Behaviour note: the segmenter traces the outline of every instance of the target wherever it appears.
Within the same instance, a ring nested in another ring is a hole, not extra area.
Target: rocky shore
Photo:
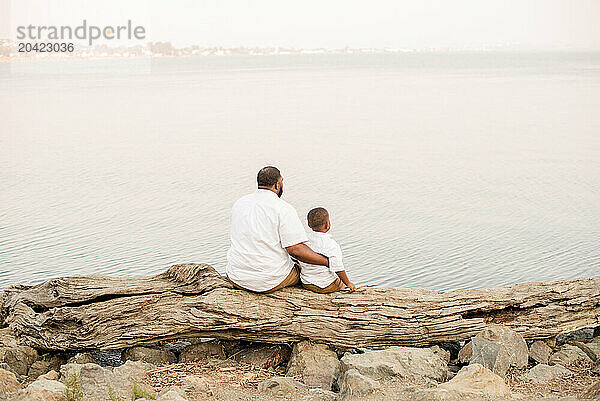
[[[205,264],[176,264],[156,276],[142,277],[79,276],[55,278],[33,286],[16,285],[5,289],[0,298],[0,401],[127,401],[131,400],[188,401],[211,400],[458,400],[463,401],[573,399],[600,399],[600,277],[547,282],[521,283],[513,286],[443,292],[414,287],[396,288],[363,288],[351,293],[318,294],[292,287],[269,294],[258,294],[236,289],[213,268]]]
[[[262,344],[239,341],[198,338],[171,341],[107,352],[72,353],[43,351],[19,344],[9,328],[0,329],[0,399],[14,401],[110,401],[149,400],[172,401],[225,400],[450,400],[566,400],[589,399],[600,400],[600,328],[589,328],[547,339],[526,342],[520,334],[506,327],[496,325],[488,327],[465,343],[442,343],[427,348],[393,346],[376,349],[338,349],[322,344],[305,341],[289,344]]]

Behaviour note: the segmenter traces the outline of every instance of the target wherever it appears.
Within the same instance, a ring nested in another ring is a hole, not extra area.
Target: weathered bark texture
[[[57,278],[35,286],[13,286],[4,293],[3,313],[9,326],[29,345],[38,348],[53,350],[113,349],[170,339],[201,336],[275,343],[298,341],[308,339],[341,347],[364,347],[394,345],[421,346],[439,342],[465,340],[481,331],[486,325],[499,324],[511,327],[528,339],[546,338],[581,328],[600,325],[600,277],[543,283],[524,283],[507,287],[444,292],[415,288],[365,288],[354,293],[316,294],[300,288],[287,288],[269,295],[257,294],[235,289],[210,266],[194,264],[174,265],[165,272],[156,276],[143,278],[120,278],[100,276]]]

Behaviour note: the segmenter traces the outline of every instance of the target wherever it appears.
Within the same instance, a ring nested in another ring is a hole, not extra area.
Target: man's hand
[[[305,243],[300,243],[285,248],[289,255],[302,262],[317,265],[328,266],[329,262],[328,258],[320,254],[315,252],[309,247]]]
[[[348,283],[347,288],[351,291],[349,292],[354,292],[356,290],[356,286],[352,283],[350,283],[352,282]]]

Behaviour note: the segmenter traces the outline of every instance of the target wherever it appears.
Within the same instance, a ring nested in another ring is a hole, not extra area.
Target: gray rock
[[[36,379],[39,380],[43,379],[46,380],[59,380],[59,375],[55,370],[51,370],[46,373],[42,375],[41,375]]]
[[[456,373],[463,367],[459,365],[454,365],[450,364],[452,365],[448,365],[448,368],[449,372],[454,373]]]
[[[104,368],[96,364],[66,364],[61,367],[61,381],[66,384],[77,382],[83,392],[85,401],[105,401],[110,393],[116,398],[130,399],[135,386],[139,393],[153,394],[152,389],[144,383],[148,371],[154,368],[154,365],[149,364],[142,361],[128,361],[124,364],[116,368]]]
[[[155,368],[152,364],[146,363],[142,361],[127,361],[122,365],[112,369],[113,375],[117,382],[121,381],[130,383],[133,382],[140,383],[147,378],[147,373],[151,370]]]
[[[61,367],[60,372],[60,381],[70,388],[80,388],[86,400],[93,401],[105,401],[107,394],[115,395],[115,398],[120,397],[126,397],[130,396],[129,389],[123,391],[117,387],[113,380],[113,376],[111,371],[96,364],[87,363],[85,364],[66,364]]]
[[[66,388],[64,384],[58,381],[52,380],[36,380],[24,389],[20,390],[14,397],[13,400],[26,401],[60,401],[64,400],[63,396],[65,393]]]
[[[183,350],[184,349],[192,344],[191,342],[182,340],[176,340],[178,341],[169,342],[161,344],[160,348],[175,353],[173,354],[178,354],[182,352]]]
[[[451,359],[451,352],[444,349],[437,345],[434,346],[430,347],[433,352],[437,355],[447,364],[449,363]]]
[[[600,338],[596,338],[588,343],[586,343],[579,341],[573,341],[568,344],[573,345],[580,349],[594,362],[600,361]]]
[[[467,364],[469,363],[472,356],[472,343],[473,342],[469,341],[462,347],[458,354],[458,360],[463,364]]]
[[[50,355],[48,354],[38,358],[31,366],[28,371],[28,375],[30,379],[34,379],[52,370],[58,371],[62,365],[66,363],[66,356],[63,354],[58,354]]]
[[[507,355],[509,365],[518,369],[526,368],[528,364],[529,351],[526,342],[520,334],[507,327],[494,325],[488,327],[476,335],[476,337],[486,339],[499,345],[505,348]]]
[[[572,332],[561,334],[557,336],[556,341],[558,345],[562,345],[570,341],[583,340],[591,340],[594,336],[594,328],[583,328]]]
[[[122,355],[122,350],[105,350],[103,351],[93,351],[89,354],[98,362],[95,362],[101,366],[109,366],[116,367],[121,366],[124,362],[121,357]]]
[[[527,372],[524,376],[528,379],[538,383],[542,383],[557,378],[559,378],[571,375],[573,372],[561,365],[556,365],[552,366],[544,364],[538,364]]]
[[[520,334],[506,327],[500,326],[489,326],[474,337],[459,351],[458,358],[461,363],[478,363],[490,369],[495,373],[504,377],[511,366],[520,369],[527,367],[529,356],[529,350],[525,341]]]
[[[448,367],[444,361],[429,348],[391,347],[387,349],[367,352],[360,354],[347,354],[341,359],[342,371],[344,372],[351,369],[355,369],[361,374],[377,380],[382,378],[396,376],[407,379],[442,382],[447,378]]]
[[[499,376],[505,377],[510,365],[508,352],[504,346],[498,344],[483,338],[474,337],[472,340],[472,355],[470,359],[470,364],[479,364],[491,370]]]
[[[539,340],[532,343],[529,349],[529,357],[536,362],[540,364],[548,364],[550,355],[552,352],[552,348],[542,341]]]
[[[233,359],[239,362],[253,365],[265,369],[274,368],[280,365],[288,362],[291,353],[290,348],[286,345],[268,345],[254,344],[240,351],[234,355]]]
[[[313,343],[309,341],[303,341],[294,345],[291,357],[288,364],[286,375],[294,377],[311,387],[318,387],[325,390],[331,390],[334,382],[340,373],[341,365],[336,353],[327,345]]]
[[[0,396],[11,394],[17,392],[21,387],[17,379],[16,375],[12,372],[4,369],[0,369]]]
[[[297,381],[290,377],[272,377],[259,384],[258,388],[260,392],[267,394],[265,395],[280,396],[285,396],[290,394],[300,389],[305,389],[305,386]]]
[[[189,346],[184,348],[181,352],[178,360],[182,363],[193,362],[204,360],[210,358],[225,359],[225,354],[223,346],[217,341],[211,341],[207,342],[200,342]]]
[[[78,353],[74,356],[68,359],[67,363],[72,363],[83,364],[90,363],[99,364],[99,362],[93,357],[91,353],[87,352],[83,353]]]
[[[38,354],[36,350],[30,347],[17,345],[13,347],[0,347],[0,362],[6,363],[11,371],[19,375],[23,376],[27,375],[29,368],[38,358]]]
[[[549,365],[560,365],[567,366],[580,359],[591,361],[587,354],[577,347],[569,344],[565,344],[561,346],[560,350],[551,355],[549,362]]]
[[[510,390],[502,378],[480,364],[471,364],[464,367],[458,372],[454,378],[447,382],[439,385],[438,388],[453,391],[469,393],[476,393],[488,396],[497,397],[510,397]]]
[[[177,363],[177,358],[173,352],[162,349],[157,349],[145,347],[132,347],[122,352],[122,360],[125,361],[129,360],[134,361],[141,361],[153,364],[157,366],[168,364]]]
[[[338,381],[338,385],[340,390],[340,394],[344,396],[364,396],[372,393],[379,388],[379,384],[374,380],[368,377],[362,375],[355,369],[350,369],[342,374],[342,375]]]
[[[31,366],[28,371],[28,374],[29,378],[34,379],[50,371],[51,369],[51,365],[50,361],[38,360],[31,365]]]

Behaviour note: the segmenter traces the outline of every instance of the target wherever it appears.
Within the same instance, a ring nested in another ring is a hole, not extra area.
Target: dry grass
[[[236,395],[243,394],[245,389],[257,390],[258,384],[274,376],[282,375],[285,373],[280,369],[276,371],[265,370],[255,366],[230,360],[209,359],[201,362],[172,364],[159,367],[149,372],[149,380],[147,381],[157,393],[166,387],[182,384],[182,380],[187,376],[194,375],[202,377],[212,390],[218,388],[228,388],[232,395]],[[596,366],[591,361],[580,360],[567,366],[573,373],[567,376],[551,380],[545,383],[536,383],[524,377],[526,370],[515,370],[509,372],[506,381],[514,394],[529,397],[538,397],[542,399],[549,396],[558,397],[579,397],[592,385],[600,379],[592,370]],[[429,382],[418,382],[396,378],[390,378],[385,380],[380,380],[381,387],[395,389],[394,394],[400,389],[419,387],[417,388],[429,388],[435,386]]]
[[[511,371],[507,378],[507,383],[511,388],[512,392],[524,395],[541,397],[548,396],[562,396],[579,397],[592,385],[600,379],[598,375],[591,371],[596,365],[592,362],[581,359],[567,366],[566,367],[574,373],[564,377],[553,379],[545,383],[537,383],[530,380],[523,376],[526,371]]]
[[[251,365],[229,360],[210,359],[205,361],[189,363],[181,363],[166,365],[155,369],[149,372],[149,383],[157,393],[166,387],[176,385],[181,385],[183,380],[186,376],[195,375],[202,377],[211,386],[216,386],[221,387],[225,385],[242,389],[250,387],[256,388],[261,382],[282,373],[275,371],[270,371]]]

